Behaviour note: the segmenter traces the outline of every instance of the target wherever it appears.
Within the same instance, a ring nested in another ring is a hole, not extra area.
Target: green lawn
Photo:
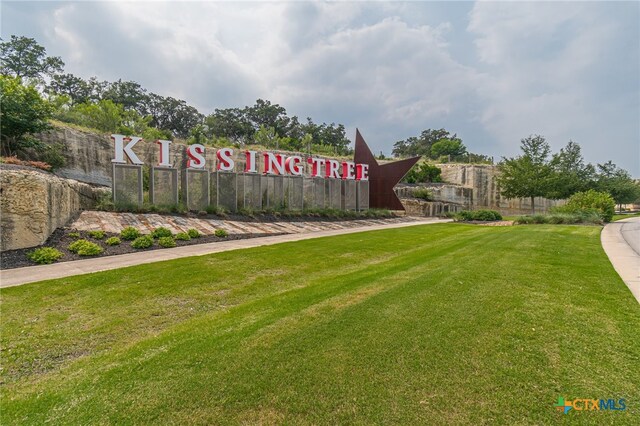
[[[615,214],[613,217],[612,221],[617,221],[623,219],[640,216],[640,213],[629,213],[625,214]]]
[[[615,273],[599,244],[600,227],[546,225],[505,227],[441,224],[362,233],[177,260],[21,286],[2,290],[1,424],[362,424],[547,424],[564,420],[592,424],[637,424],[640,413],[640,306]],[[559,398],[626,398],[626,412],[557,412],[553,405]]]

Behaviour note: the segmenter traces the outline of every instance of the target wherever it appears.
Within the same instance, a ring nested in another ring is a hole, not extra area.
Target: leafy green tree
[[[606,163],[597,165],[598,170],[596,186],[599,190],[609,193],[620,207],[620,209],[622,204],[632,203],[640,199],[640,184],[633,180],[629,172],[616,166],[611,160]]]
[[[243,110],[236,108],[230,108],[226,109],[217,109],[203,120],[208,130],[208,137],[222,137],[227,138],[239,145],[251,143],[255,131],[251,123],[246,117]]]
[[[467,152],[466,148],[462,142],[459,138],[443,138],[438,141],[432,145],[431,150],[430,157],[435,159],[443,156],[447,156],[451,159],[456,160],[460,159]]]
[[[567,145],[556,154],[554,154],[550,163],[553,172],[550,178],[549,186],[549,190],[545,197],[553,199],[564,199],[570,197],[573,193],[584,191],[591,188],[595,185],[595,168],[590,164],[585,164],[581,153],[581,149],[580,145],[570,140]]]
[[[545,196],[549,190],[550,181],[552,174],[552,169],[549,163],[549,157],[551,150],[544,137],[537,135],[532,135],[521,140],[521,145],[522,155],[514,158],[503,158],[499,165],[500,174],[498,180],[502,195],[508,198],[522,198],[526,197],[530,198],[532,213],[535,213],[535,206],[534,202],[535,198]]]
[[[93,92],[91,84],[79,77],[77,77],[72,74],[60,74],[53,76],[47,88],[47,92],[56,95],[66,95],[70,100],[72,105],[89,102],[92,98],[92,92]]]
[[[419,137],[410,137],[405,140],[397,141],[394,145],[392,152],[393,156],[397,157],[430,156],[432,146],[437,142],[443,139],[458,139],[456,134],[451,135],[447,130],[443,129],[434,130],[432,129],[423,130]]]
[[[48,120],[51,115],[51,106],[40,95],[34,86],[24,86],[19,77],[0,76],[0,137],[3,155],[10,156],[17,154],[28,148],[39,148],[41,144],[33,138],[29,137],[29,134],[45,131],[50,127]]]
[[[18,36],[12,35],[9,41],[4,41],[0,42],[0,71],[2,75],[18,77],[31,83],[43,83],[45,77],[51,77],[55,74],[63,71],[64,63],[60,57],[50,57],[46,55],[46,49],[38,44],[35,39],[22,36]]]
[[[121,79],[108,85],[101,98],[103,100],[109,100],[116,104],[120,104],[126,110],[134,110],[143,115],[147,115],[145,109],[148,96],[145,89],[142,88],[140,84],[132,81],[122,81]]]
[[[422,162],[415,165],[407,174],[404,179],[404,182],[409,183],[419,183],[442,182],[441,175],[441,169],[436,166],[430,164],[426,162]]]

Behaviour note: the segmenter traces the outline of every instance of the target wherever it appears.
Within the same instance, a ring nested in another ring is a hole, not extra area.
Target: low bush
[[[180,232],[175,235],[175,240],[189,241],[191,238],[189,234],[185,232]]]
[[[158,239],[158,243],[161,247],[168,248],[176,247],[176,243],[173,237],[169,236],[165,237],[161,237]]]
[[[132,247],[136,249],[143,249],[151,247],[153,245],[154,241],[153,237],[149,235],[145,235],[143,236],[137,237],[131,244]]]
[[[98,240],[104,239],[104,238],[106,235],[104,231],[100,230],[95,230],[97,231],[89,231],[88,234],[91,237]]]
[[[165,237],[172,237],[172,232],[168,229],[164,227],[161,227],[154,229],[151,235],[154,239],[157,239]]]
[[[502,217],[500,213],[494,210],[476,210],[472,211],[466,210],[457,213],[454,217],[458,220],[465,221],[495,221],[502,220]]]
[[[81,256],[94,256],[102,253],[103,249],[97,244],[84,239],[80,239],[72,243],[68,246],[69,251],[73,252]]]
[[[604,222],[611,222],[615,211],[615,201],[608,193],[591,190],[579,192],[572,195],[564,206],[554,208],[554,213],[561,213],[578,214],[584,216],[590,216],[597,213]]]
[[[556,212],[546,215],[541,214],[521,216],[516,218],[514,222],[517,224],[602,224],[603,220],[597,212],[580,211],[575,213],[560,213]]]
[[[105,240],[105,244],[112,246],[119,245],[121,242],[120,238],[116,237],[111,237]]]
[[[68,237],[72,238],[76,238],[76,239],[81,237],[80,233],[78,232],[72,232],[68,234],[67,233]]]
[[[419,199],[421,199],[427,201],[432,200],[432,196],[433,197],[432,193],[429,189],[425,188],[418,188],[413,191],[413,197]]]
[[[214,233],[215,236],[217,237],[224,238],[228,236],[228,232],[226,230],[220,229],[216,229]]]
[[[139,231],[135,228],[130,226],[129,227],[125,227],[121,232],[120,234],[120,238],[124,240],[133,240],[137,239],[141,235]]]
[[[42,247],[32,251],[27,254],[27,257],[32,261],[38,264],[50,264],[56,261],[62,257],[63,253],[56,249],[52,247]]]
[[[189,237],[193,238],[197,238],[201,237],[201,233],[196,229],[190,228],[192,229],[188,229],[187,233]]]

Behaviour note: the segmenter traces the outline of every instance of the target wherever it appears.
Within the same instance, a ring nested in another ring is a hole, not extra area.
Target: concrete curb
[[[6,288],[34,282],[102,271],[111,270],[124,267],[175,259],[191,256],[198,256],[221,252],[317,238],[369,231],[420,225],[451,222],[451,219],[441,219],[429,218],[427,219],[407,222],[314,232],[265,237],[242,240],[202,244],[144,252],[127,254],[53,264],[12,269],[0,271],[0,288]]]
[[[640,254],[634,248],[640,246],[640,217],[634,217],[610,223],[605,226],[601,233],[601,243],[614,268],[622,279],[626,284],[638,302],[640,303]]]

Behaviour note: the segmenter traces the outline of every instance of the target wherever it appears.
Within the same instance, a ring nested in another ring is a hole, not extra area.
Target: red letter
[[[302,164],[299,164],[302,162],[302,158],[298,156],[290,156],[285,161],[285,168],[287,172],[293,175],[301,176],[303,173]]]
[[[343,162],[342,165],[342,179],[345,180],[355,180],[354,171],[355,164],[352,162]]]
[[[311,176],[314,177],[319,177],[321,172],[320,167],[325,164],[325,160],[321,158],[317,158],[311,157],[307,159],[307,162],[312,165],[312,171]]]
[[[203,145],[199,144],[194,144],[188,146],[186,151],[189,158],[187,162],[187,168],[194,168],[199,169],[204,168],[205,164],[205,159],[203,155],[205,149]]]
[[[156,140],[156,144],[160,145],[159,160],[158,166],[165,167],[170,167],[173,165],[169,161],[169,146],[172,142],[168,140]]]
[[[264,174],[278,174],[282,175],[285,173],[284,168],[283,157],[279,154],[273,155],[275,154],[268,152],[263,153],[264,159]]]
[[[339,167],[339,163],[337,160],[333,160],[329,159],[330,160],[326,160],[326,167],[325,169],[327,178],[333,178],[340,179],[340,177],[338,171]]]
[[[356,166],[357,174],[356,179],[359,180],[365,180],[365,181],[369,180],[368,171],[368,164],[357,164]]]
[[[245,169],[245,173],[257,173],[256,164],[256,151],[245,151],[246,161]]]
[[[217,169],[224,171],[233,171],[235,163],[233,159],[232,160],[233,150],[230,148],[222,148],[217,151],[216,155],[218,160]]]

